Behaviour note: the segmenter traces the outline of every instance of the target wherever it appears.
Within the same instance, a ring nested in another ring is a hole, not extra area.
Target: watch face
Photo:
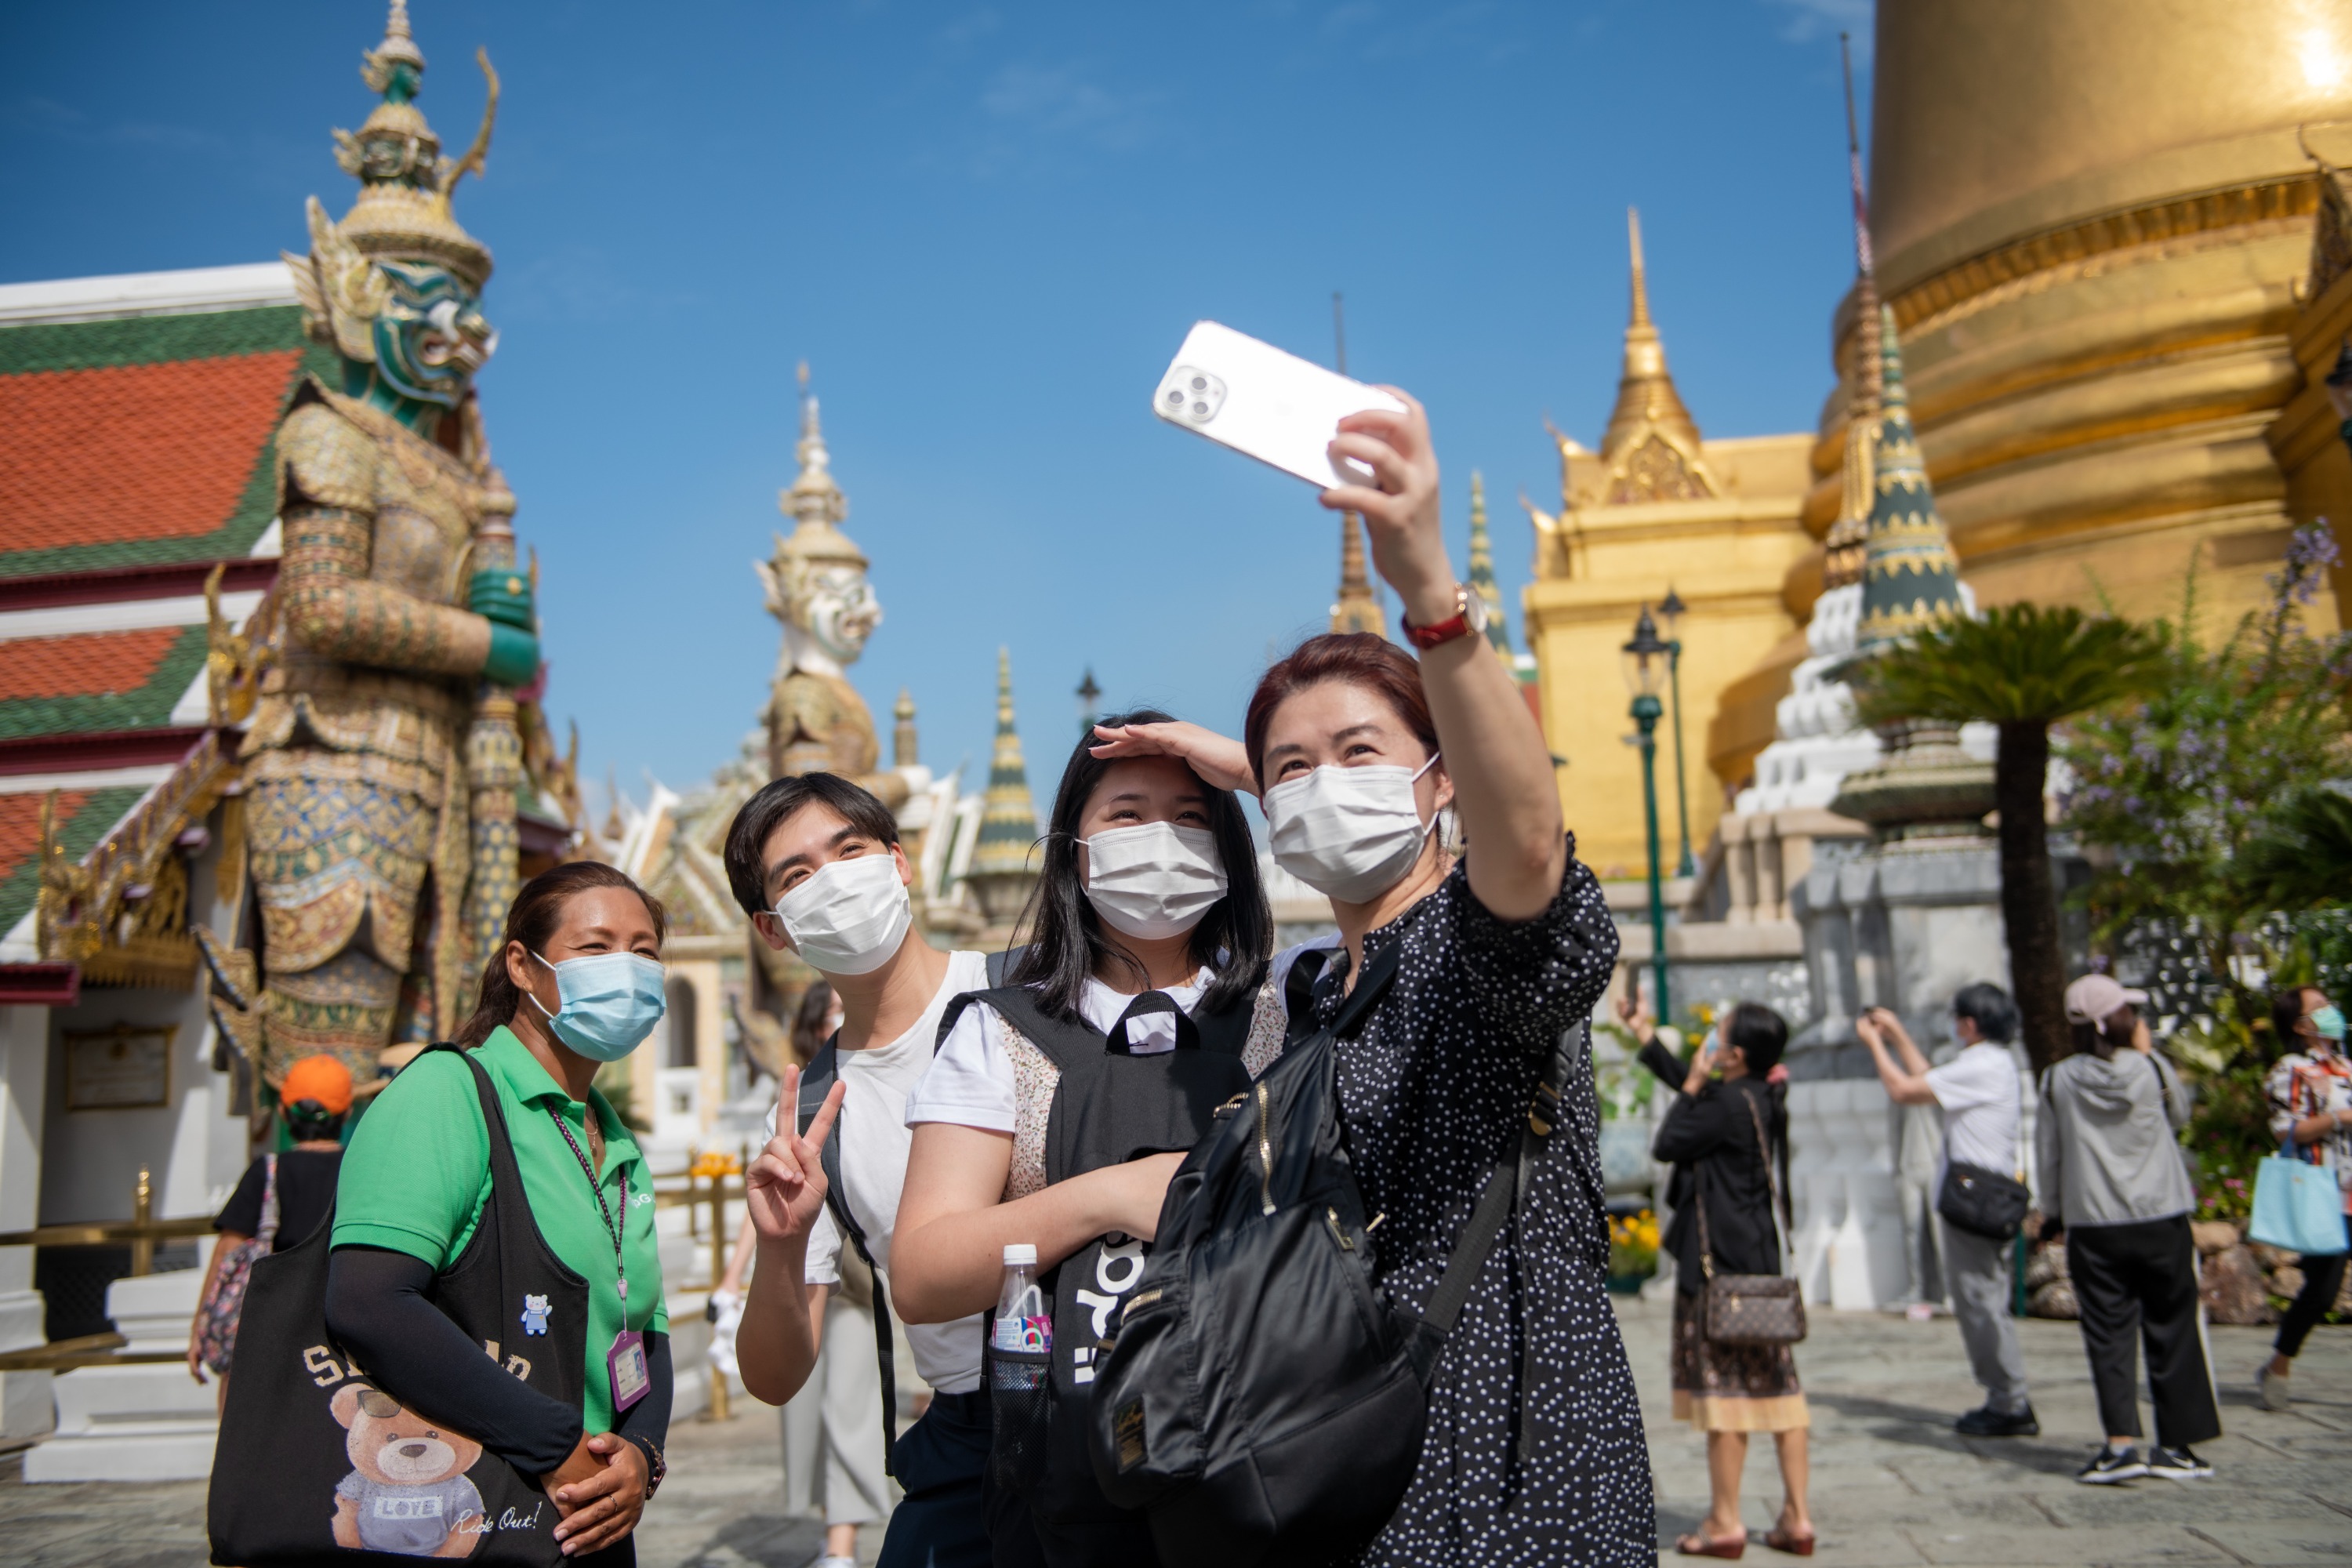
[[[1483,634],[1488,626],[1488,608],[1483,597],[1465,587],[1460,590],[1461,595],[1462,613],[1472,632]]]

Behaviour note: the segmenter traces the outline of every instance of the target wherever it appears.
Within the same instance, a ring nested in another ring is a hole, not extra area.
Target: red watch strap
[[[1417,626],[1407,618],[1400,617],[1408,640],[1418,648],[1430,649],[1472,632],[1466,611],[1457,610],[1454,616],[1427,626]]]

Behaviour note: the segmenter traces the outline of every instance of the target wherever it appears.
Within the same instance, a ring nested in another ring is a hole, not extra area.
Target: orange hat
[[[315,1101],[332,1115],[347,1113],[353,1100],[353,1084],[350,1071],[337,1058],[320,1053],[299,1059],[289,1068],[280,1089],[280,1102],[289,1107],[306,1100]]]

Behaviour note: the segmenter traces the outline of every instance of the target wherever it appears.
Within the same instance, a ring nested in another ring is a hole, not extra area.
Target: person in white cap
[[[2075,1052],[2047,1069],[2040,1089],[2044,1108],[2036,1131],[2045,1237],[2062,1231],[2106,1444],[2075,1478],[2085,1484],[2113,1484],[2149,1476],[2179,1480],[2209,1477],[2213,1471],[2190,1447],[2218,1436],[2221,1430],[2199,1325],[2199,1289],[2189,1217],[2196,1204],[2175,1131],[2189,1112],[2187,1095],[2137,1011],[2147,996],[2102,973],[2074,980],[2064,997]],[[2136,1384],[2135,1326],[2145,1343],[2158,1440],[2143,1460]]]

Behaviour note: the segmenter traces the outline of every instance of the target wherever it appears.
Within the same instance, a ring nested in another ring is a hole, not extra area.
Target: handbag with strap
[[[1800,1281],[1782,1274],[1757,1275],[1717,1274],[1714,1267],[1707,1223],[1706,1194],[1700,1190],[1696,1195],[1704,1285],[1701,1321],[1702,1332],[1709,1342],[1729,1345],[1777,1345],[1799,1343],[1806,1337],[1807,1328]],[[1780,1196],[1769,1142],[1753,1097],[1743,1094],[1758,1135],[1758,1148],[1765,1168],[1777,1254],[1785,1248],[1780,1227]]]
[[[203,1364],[217,1375],[226,1375],[231,1368],[236,1331],[254,1263],[273,1252],[280,1215],[278,1178],[278,1156],[274,1153],[265,1155],[265,1184],[257,1233],[227,1250],[199,1308],[196,1340]]]
[[[2347,1228],[2341,1191],[2334,1170],[2298,1157],[2296,1142],[2290,1136],[2280,1152],[2258,1163],[2248,1236],[2251,1240],[2307,1256],[2321,1257],[2343,1254],[2347,1250]]]
[[[2017,1235],[2031,1204],[2031,1189],[2022,1180],[1968,1163],[1949,1163],[1937,1195],[1937,1211],[1953,1227],[1995,1241],[2009,1241]]]

